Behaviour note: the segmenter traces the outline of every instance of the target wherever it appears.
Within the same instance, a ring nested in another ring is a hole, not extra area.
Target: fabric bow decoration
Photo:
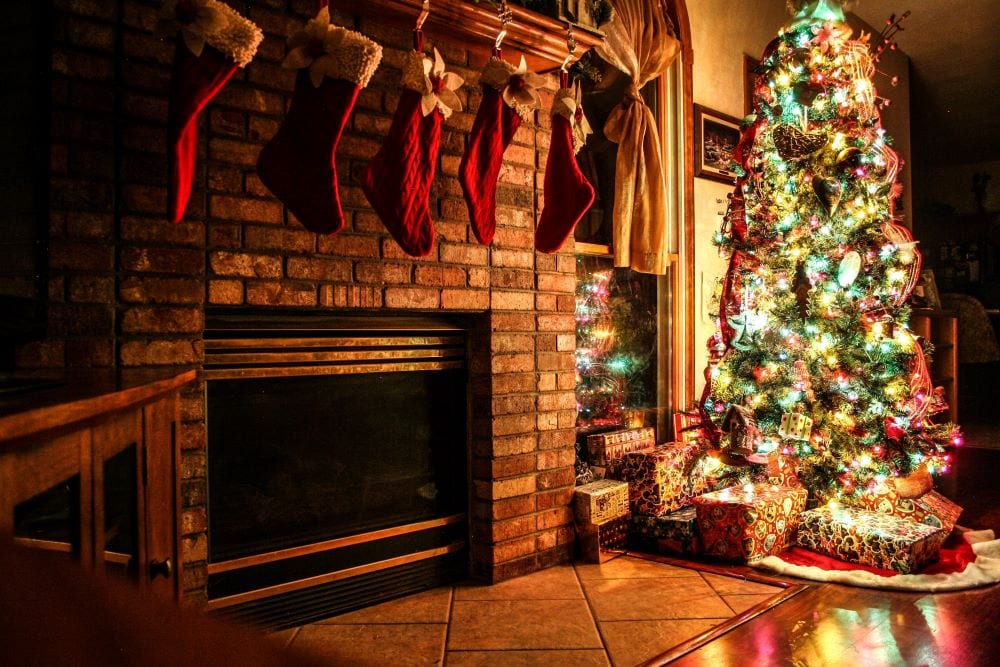
[[[535,108],[541,106],[541,101],[536,89],[544,85],[544,78],[528,70],[524,56],[522,55],[517,69],[512,72],[502,92],[502,97],[505,103],[513,108]]]
[[[319,88],[325,75],[335,79],[342,66],[338,64],[335,58],[346,34],[344,29],[330,23],[329,9],[325,5],[313,19],[309,20],[304,28],[290,37],[288,41],[289,51],[281,65],[287,69],[296,69],[309,68],[309,76],[313,86]]]
[[[438,50],[433,48],[434,57],[433,61],[425,56],[423,60],[424,79],[423,94],[421,100],[422,115],[426,117],[431,114],[437,107],[445,118],[449,118],[453,111],[462,111],[463,107],[460,99],[454,92],[464,84],[464,78],[452,72],[446,72],[444,62]]]
[[[208,35],[219,33],[227,24],[226,15],[215,0],[165,0],[154,32],[162,38],[180,32],[185,44],[196,57],[201,55]]]
[[[574,87],[573,97],[558,95],[554,103],[553,112],[561,115],[569,121],[572,129],[574,150],[578,151],[586,142],[587,138],[593,131],[583,111],[581,87],[577,83]]]

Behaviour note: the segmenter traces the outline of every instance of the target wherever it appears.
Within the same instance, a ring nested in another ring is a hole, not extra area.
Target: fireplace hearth
[[[299,624],[451,581],[467,574],[469,482],[467,334],[458,318],[282,316],[216,316],[209,320],[205,335],[205,356],[209,532],[208,595],[210,609],[276,627]]]

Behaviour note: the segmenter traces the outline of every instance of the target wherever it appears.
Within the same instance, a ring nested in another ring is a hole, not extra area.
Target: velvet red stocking
[[[331,234],[343,229],[345,222],[340,200],[335,155],[344,129],[354,108],[359,92],[368,82],[381,60],[381,47],[358,33],[330,24],[328,8],[323,7],[315,18],[288,40],[289,51],[282,66],[301,69],[296,81],[290,108],[279,130],[262,149],[257,162],[258,175],[265,185],[307,229],[316,233]]]
[[[539,78],[527,71],[523,56],[518,69],[501,59],[496,51],[481,75],[483,95],[460,166],[459,175],[475,237],[482,244],[490,244],[495,234],[496,222],[496,195],[498,176],[504,153],[522,121],[539,102],[534,89],[540,82]]]
[[[260,152],[257,165],[258,176],[265,185],[308,230],[330,235],[344,228],[344,218],[339,195],[335,153],[361,88],[349,80],[324,78],[319,88],[313,86],[307,73],[299,72],[289,111],[279,130]]]
[[[585,122],[581,108],[573,98],[573,90],[563,87],[558,91],[553,104],[552,123],[552,132],[544,179],[544,207],[535,234],[535,248],[541,252],[550,253],[558,251],[573,232],[574,228],[593,203],[595,195],[593,187],[581,171],[577,162],[574,141],[574,125]]]
[[[197,154],[197,124],[199,114],[232,77],[238,67],[244,67],[253,57],[263,34],[256,26],[227,6],[214,0],[209,1],[196,13],[182,3],[177,3],[170,15],[161,17],[156,32],[163,34],[178,33],[168,104],[168,195],[167,212],[171,222],[178,223],[183,217],[191,194]]]

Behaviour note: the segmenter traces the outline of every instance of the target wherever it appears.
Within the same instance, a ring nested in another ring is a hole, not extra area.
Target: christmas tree
[[[881,124],[880,109],[885,103],[875,89],[876,59],[892,36],[884,30],[874,54],[869,34],[853,38],[841,4],[833,0],[789,1],[794,17],[769,44],[756,71],[752,114],[745,120],[734,158],[738,178],[717,243],[730,259],[719,303],[719,330],[710,342],[709,382],[700,409],[710,440],[760,460],[775,451],[790,457],[814,499],[852,501],[896,478],[948,471],[951,448],[962,440],[954,424],[936,424],[933,416],[947,407],[932,386],[922,343],[909,331],[907,300],[920,274],[921,258],[912,237],[895,215],[900,163]],[[736,416],[742,428],[729,429]]]

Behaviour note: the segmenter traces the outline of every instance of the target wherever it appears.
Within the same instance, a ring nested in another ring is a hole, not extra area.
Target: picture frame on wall
[[[928,307],[936,310],[940,310],[942,306],[939,292],[933,269],[925,269],[921,271],[920,280],[918,284],[922,289],[922,295]]]
[[[758,65],[758,60],[752,56],[744,54],[743,61],[743,79],[744,101],[744,115],[750,115],[753,111],[753,93],[755,85],[756,74],[754,70]]]
[[[694,109],[695,139],[695,176],[730,184],[735,183],[736,175],[732,168],[732,155],[740,137],[740,121],[735,117],[695,104]]]

